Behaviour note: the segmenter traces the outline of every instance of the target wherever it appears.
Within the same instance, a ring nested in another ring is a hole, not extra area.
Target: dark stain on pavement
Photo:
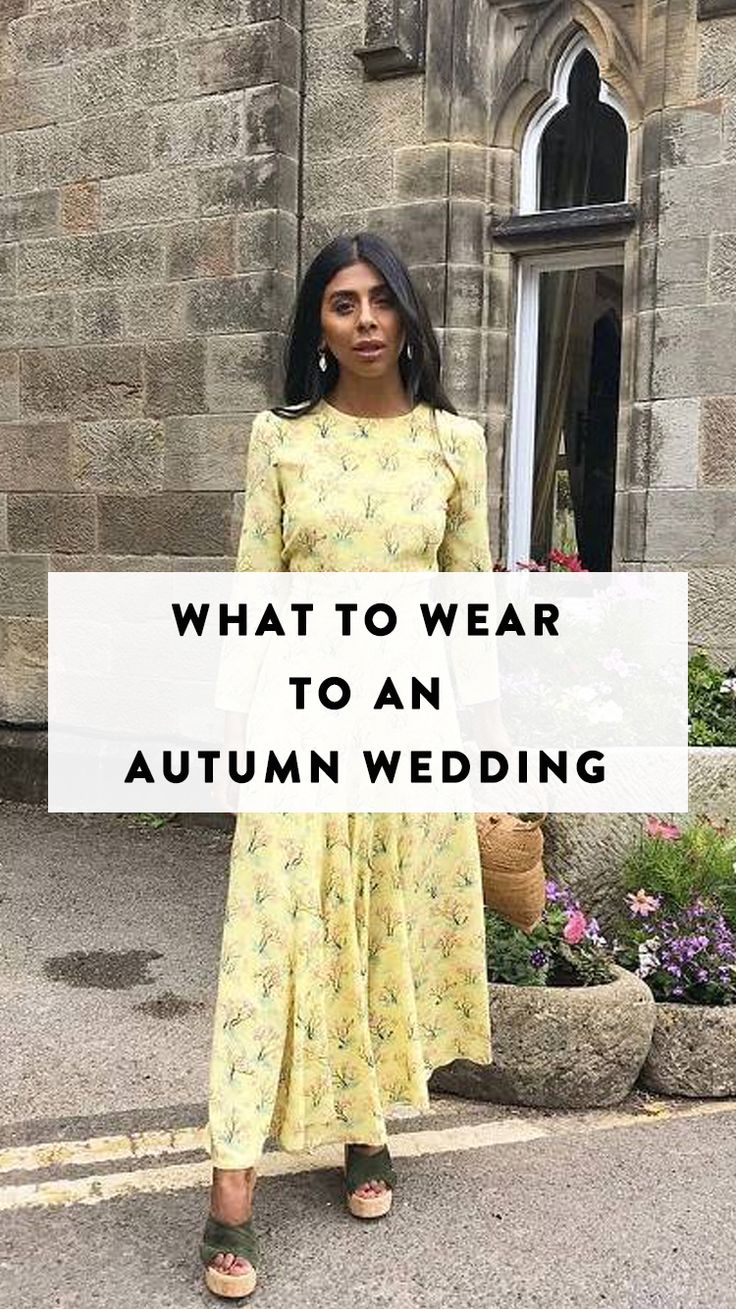
[[[172,992],[168,991],[157,997],[138,1003],[133,1006],[135,1010],[154,1017],[163,1019],[179,1017],[187,1014],[194,1009],[199,1009],[203,1008],[203,1002],[189,1000]]]
[[[98,950],[94,951],[77,951],[50,958],[43,963],[43,972],[52,981],[59,981],[75,987],[125,990],[138,985],[149,984],[156,980],[148,972],[149,963],[164,956],[159,952],[148,950],[109,951]]]

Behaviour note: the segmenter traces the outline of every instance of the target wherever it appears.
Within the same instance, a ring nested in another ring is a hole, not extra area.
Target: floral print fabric
[[[212,1162],[223,1169],[252,1167],[270,1136],[285,1150],[309,1150],[325,1142],[352,1141],[379,1145],[387,1139],[384,1112],[395,1102],[428,1108],[427,1079],[432,1069],[460,1056],[488,1064],[491,1054],[481,874],[474,814],[367,814],[239,813],[232,846],[210,1064],[209,1143]],[[236,565],[239,570],[386,571],[491,569],[487,524],[485,442],[478,423],[445,413],[441,433],[425,403],[398,418],[368,419],[345,416],[323,400],[307,414],[291,419],[263,411],[254,418],[249,446],[244,517]]]

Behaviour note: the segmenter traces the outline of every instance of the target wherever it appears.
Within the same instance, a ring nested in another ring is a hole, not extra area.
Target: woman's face
[[[336,358],[339,368],[362,378],[384,376],[398,367],[398,360],[405,338],[405,330],[392,292],[377,269],[365,260],[340,270],[326,285],[321,306],[321,348],[327,347]],[[377,347],[372,350],[360,350],[370,344]]]

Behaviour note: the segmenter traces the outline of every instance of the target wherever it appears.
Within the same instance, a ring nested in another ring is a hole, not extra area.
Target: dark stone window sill
[[[736,0],[698,0],[697,11],[697,18],[700,20],[706,20],[710,18],[717,18],[736,14]]]
[[[493,242],[505,248],[522,250],[537,245],[577,245],[583,238],[600,235],[609,238],[624,238],[637,223],[637,207],[624,201],[610,204],[587,206],[578,208],[541,211],[529,214],[514,215],[499,221],[490,228]]]

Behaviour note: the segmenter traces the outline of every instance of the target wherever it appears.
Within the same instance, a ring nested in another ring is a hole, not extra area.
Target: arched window
[[[626,126],[619,112],[610,105],[600,100],[600,75],[595,59],[587,49],[583,49],[571,67],[567,88],[567,104],[552,119],[543,131],[540,148],[539,209],[546,210],[610,203],[624,200],[628,138]]]
[[[569,45],[556,67],[551,93],[527,127],[521,155],[519,213],[496,227],[495,239],[510,246],[518,261],[518,301],[508,503],[507,562],[509,568],[531,559],[543,562],[552,548],[579,555],[584,568],[599,571],[612,567],[622,326],[624,241],[636,214],[626,202],[628,131],[623,110],[612,90],[602,83],[595,52],[582,32]]]
[[[519,214],[616,203],[626,201],[628,133],[624,108],[616,93],[602,81],[592,44],[584,33],[579,33],[569,44],[556,66],[550,96],[536,113],[527,127],[521,151]]]

